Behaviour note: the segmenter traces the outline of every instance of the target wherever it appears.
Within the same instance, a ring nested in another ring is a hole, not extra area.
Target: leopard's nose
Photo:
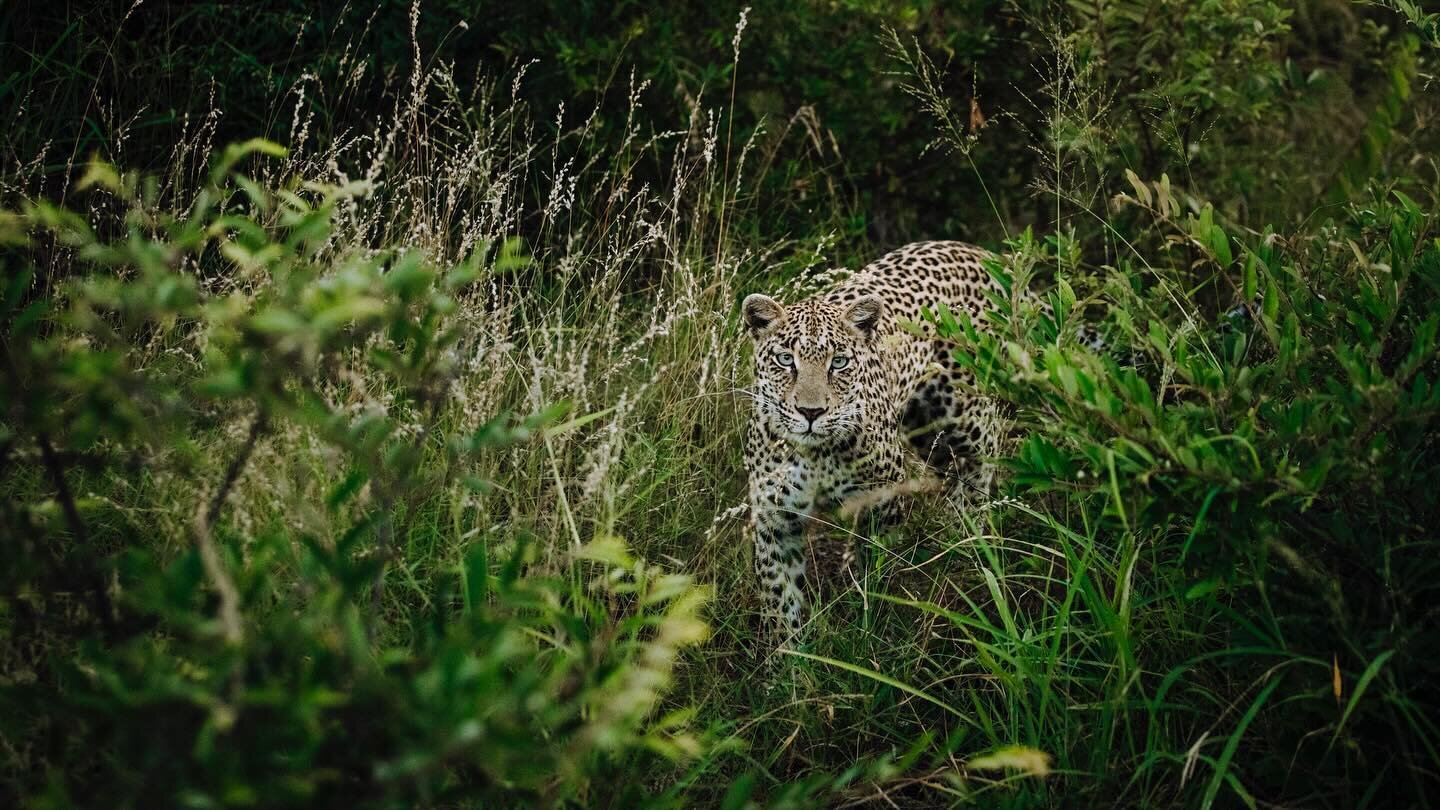
[[[822,415],[826,412],[826,408],[822,407],[798,407],[797,405],[796,410],[812,424]]]

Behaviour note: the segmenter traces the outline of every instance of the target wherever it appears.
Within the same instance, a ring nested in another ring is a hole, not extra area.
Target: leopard
[[[967,504],[989,495],[995,476],[994,460],[1006,428],[998,402],[974,392],[971,376],[956,359],[952,342],[938,335],[931,312],[965,313],[978,330],[990,328],[984,315],[1003,288],[985,267],[997,254],[960,241],[924,241],[890,251],[831,288],[788,306],[761,292],[746,296],[741,305],[741,321],[753,344],[754,382],[744,448],[755,571],[763,597],[765,621],[787,643],[799,639],[806,620],[807,537],[831,524],[832,517],[862,503],[868,526],[892,526],[903,517],[907,481],[936,481],[949,499]]]

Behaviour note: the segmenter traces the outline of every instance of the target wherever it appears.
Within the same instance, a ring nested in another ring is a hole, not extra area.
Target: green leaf
[[[248,392],[250,385],[250,380],[241,368],[235,367],[202,378],[196,385],[197,391],[203,395],[219,398],[227,398],[240,396]]]
[[[1274,277],[1267,277],[1266,289],[1262,303],[1262,313],[1265,319],[1273,323],[1278,316],[1279,300],[1280,295]]]
[[[326,504],[332,511],[342,505],[357,493],[369,478],[368,472],[363,469],[355,468],[350,471],[343,480],[334,487],[326,498]]]
[[[285,148],[269,140],[257,137],[238,144],[231,144],[225,148],[211,170],[211,176],[212,182],[217,183],[239,162],[249,155],[258,153],[277,158],[284,158],[288,153]]]
[[[634,560],[630,555],[623,539],[618,536],[608,534],[597,536],[591,541],[575,551],[575,557],[579,559],[595,561],[619,568],[628,569],[634,565]]]
[[[1153,200],[1151,192],[1147,185],[1141,180],[1135,172],[1127,167],[1124,172],[1127,181],[1135,193],[1137,199],[1143,203],[1146,207],[1151,207]]]
[[[112,164],[99,159],[97,154],[87,165],[86,171],[78,182],[76,188],[82,191],[97,185],[102,187],[114,193],[120,193],[123,189],[120,174]]]
[[[1228,236],[1219,225],[1213,225],[1209,232],[1209,244],[1216,256],[1217,260],[1221,267],[1228,267],[1233,261],[1233,255]]]
[[[312,319],[312,325],[321,333],[331,333],[343,326],[382,317],[386,311],[386,305],[378,299],[368,296],[358,296],[340,302],[323,310]]]
[[[473,283],[480,277],[480,270],[478,264],[468,260],[451,269],[445,276],[444,284],[447,289],[456,290]]]
[[[399,294],[402,300],[409,301],[415,299],[421,293],[429,288],[434,279],[434,272],[423,265],[423,256],[417,251],[409,251],[400,257],[383,276],[385,290]]]
[[[576,430],[614,411],[618,406],[611,407],[573,418],[563,423],[549,427],[544,428],[545,434],[551,437],[557,437]]]
[[[494,271],[498,274],[504,274],[527,267],[530,263],[530,257],[524,253],[523,244],[519,238],[512,237],[506,239],[502,245],[499,254],[494,263]]]
[[[1193,601],[1199,599],[1216,591],[1221,586],[1221,580],[1217,577],[1211,577],[1194,584],[1185,593],[1185,599]]]
[[[756,777],[753,772],[745,772],[732,781],[723,798],[720,806],[722,810],[745,810],[753,805],[750,799],[755,789]]]
[[[291,311],[275,307],[267,307],[248,321],[250,328],[261,333],[271,335],[278,335],[289,334],[307,329],[307,322],[297,314]]]

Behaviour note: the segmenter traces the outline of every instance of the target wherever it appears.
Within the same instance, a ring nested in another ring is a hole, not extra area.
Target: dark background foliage
[[[600,127],[623,127],[630,78],[650,82],[641,99],[655,122],[685,121],[693,104],[726,102],[734,79],[733,143],[739,145],[760,122],[777,145],[762,193],[767,236],[782,235],[833,221],[840,207],[845,237],[885,246],[939,236],[996,244],[1006,234],[1053,218],[1047,199],[1025,193],[1044,178],[1055,144],[1077,149],[1098,132],[1054,132],[1041,87],[1066,80],[1052,41],[1075,18],[1088,27],[1072,40],[1106,82],[1109,97],[1077,101],[1105,109],[1106,138],[1121,146],[1109,160],[1150,179],[1164,172],[1229,213],[1279,225],[1307,215],[1340,186],[1351,187],[1385,157],[1384,140],[1411,134],[1403,105],[1415,82],[1414,45],[1395,39],[1392,13],[1382,7],[1335,2],[1300,3],[1283,16],[1289,32],[1255,36],[1257,20],[1274,33],[1282,8],[1259,3],[1204,4],[965,2],[780,2],[752,4],[746,58],[732,78],[732,43],[738,9],[724,4],[567,2],[427,4],[415,20],[407,3],[41,3],[23,0],[0,11],[0,38],[8,55],[3,88],[9,158],[21,164],[46,145],[45,188],[59,189],[66,166],[95,152],[141,170],[165,166],[177,131],[219,108],[218,143],[260,135],[289,143],[296,102],[317,113],[313,136],[323,141],[387,112],[386,82],[409,71],[418,51],[425,62],[450,62],[460,78],[530,64],[520,91],[550,127],[573,128],[597,109]],[[970,135],[972,99],[987,124],[963,161],[941,142],[933,119],[904,93],[908,78],[887,30],[931,56],[963,132]],[[356,88],[335,73],[347,47],[363,55],[369,71]]]

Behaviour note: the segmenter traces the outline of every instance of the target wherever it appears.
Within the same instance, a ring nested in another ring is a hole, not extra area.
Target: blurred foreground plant
[[[489,485],[472,471],[483,454],[530,439],[564,410],[558,407],[520,419],[503,415],[463,432],[451,393],[462,321],[454,317],[467,287],[525,265],[517,242],[480,246],[455,267],[439,268],[418,250],[376,250],[332,242],[332,219],[368,187],[298,183],[267,189],[237,170],[258,153],[279,157],[281,148],[258,139],[227,149],[185,211],[166,213],[153,182],[95,162],[81,185],[109,195],[105,227],[45,201],[0,214],[4,269],[0,458],[3,606],[0,717],[6,794],[66,801],[204,806],[413,799],[553,803],[586,798],[591,780],[631,756],[689,757],[702,750],[679,714],[652,721],[679,651],[706,638],[703,589],[631,558],[620,541],[608,538],[573,554],[572,577],[532,574],[533,542],[468,531],[457,563],[418,575],[400,556],[417,518],[441,503],[461,522],[467,497]],[[324,503],[262,524],[226,506],[261,444],[281,433],[323,446],[335,481]],[[159,474],[190,482],[191,516],[173,521],[162,504],[127,505],[89,491],[141,491]],[[42,251],[67,251],[77,269],[59,289],[37,290],[34,257]],[[406,577],[409,597],[387,599],[387,578]]]

